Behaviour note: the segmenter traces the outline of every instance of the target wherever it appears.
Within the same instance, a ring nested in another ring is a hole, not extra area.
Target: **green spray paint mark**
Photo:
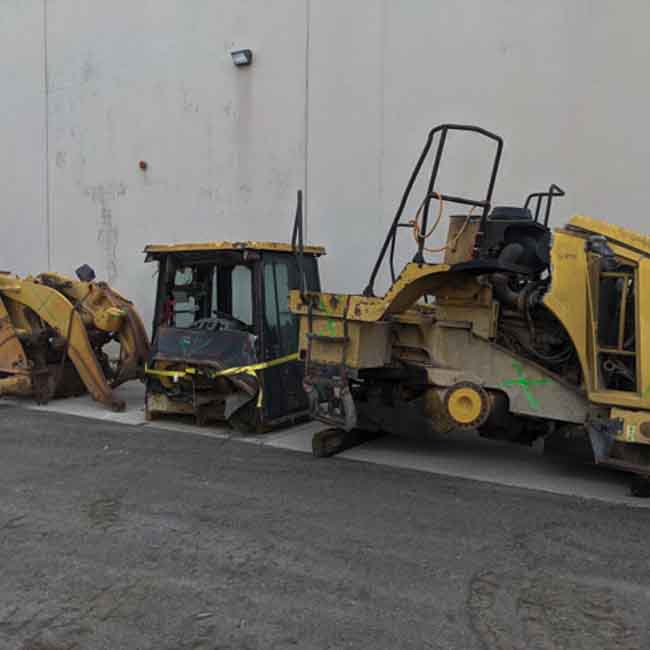
[[[643,394],[642,393],[642,398],[646,399],[649,395],[650,397],[650,384],[645,390]]]
[[[530,389],[531,386],[538,385],[549,384],[549,379],[536,379],[538,380],[527,379],[525,375],[523,366],[517,361],[513,361],[512,365],[518,375],[516,379],[507,380],[502,383],[502,387],[520,385],[529,405],[534,410],[539,410],[540,405]]]
[[[336,326],[335,320],[331,318],[326,318],[322,323],[321,327],[321,331],[322,335],[326,335],[331,337],[335,337],[337,335]]]
[[[192,341],[190,337],[183,336],[179,339],[178,343],[181,350],[182,357],[186,357],[188,351],[191,346]]]
[[[325,313],[329,313],[329,309],[325,302],[323,298],[321,297],[319,301],[319,307],[318,307],[320,311]]]

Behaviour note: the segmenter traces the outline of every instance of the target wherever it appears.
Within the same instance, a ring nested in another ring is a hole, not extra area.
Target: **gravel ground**
[[[323,460],[267,447],[0,406],[0,647],[15,650],[111,649],[346,648],[634,649],[650,647],[650,566],[648,559],[650,512],[643,510],[338,459]]]

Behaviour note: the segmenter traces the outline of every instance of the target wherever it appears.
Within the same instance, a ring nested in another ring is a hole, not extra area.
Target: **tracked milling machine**
[[[353,430],[432,433],[474,428],[483,436],[528,444],[540,437],[560,445],[582,436],[589,441],[594,460],[646,478],[650,475],[650,238],[587,216],[576,216],[552,233],[548,225],[552,200],[564,193],[557,186],[529,196],[522,207],[491,207],[491,202],[503,145],[501,137],[477,127],[446,124],[432,129],[411,176],[363,295],[292,291],[290,308],[300,316],[300,353],[305,363],[305,384],[312,416],[333,428],[314,438],[314,452],[320,456],[337,452]],[[478,198],[446,195],[436,184],[448,134],[462,131],[494,148],[486,194]],[[446,246],[432,249],[426,243],[442,216],[443,203],[470,207],[467,214],[450,217]],[[406,203],[432,152],[433,158],[425,195],[413,220],[403,221]],[[395,250],[399,229],[412,231],[416,254],[397,275],[395,271]],[[375,280],[385,262],[393,282],[382,297],[374,296]],[[445,252],[441,263],[425,259],[428,252]],[[437,216],[431,229],[430,209],[435,206]]]
[[[0,395],[28,396],[43,404],[52,398],[81,394],[88,391],[95,400],[116,411],[124,410],[125,403],[115,396],[113,389],[129,380],[142,377],[149,352],[149,342],[142,322],[132,303],[104,283],[94,281],[94,271],[85,265],[78,270],[79,280],[54,273],[43,273],[35,277],[22,278],[8,273],[0,273]],[[113,342],[120,347],[116,363],[111,362],[103,347]]]

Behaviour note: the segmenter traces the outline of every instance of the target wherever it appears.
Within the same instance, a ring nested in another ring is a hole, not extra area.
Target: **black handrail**
[[[503,148],[503,141],[501,137],[491,132],[476,126],[455,124],[443,124],[434,128],[429,132],[426,142],[408,182],[398,208],[371,274],[368,284],[364,291],[364,295],[370,296],[374,295],[374,283],[390,246],[389,263],[392,281],[396,278],[394,264],[395,244],[398,227],[405,227],[409,225],[401,222],[402,215],[413,187],[430,150],[435,136],[440,134],[428,186],[427,193],[423,202],[423,208],[421,232],[426,233],[431,198],[438,198],[450,202],[479,207],[483,208],[478,239],[485,230],[485,226],[490,207],[494,186]],[[460,131],[476,133],[496,142],[497,146],[494,158],[486,195],[484,200],[476,200],[442,194],[435,191],[435,185],[446,140],[449,131]],[[418,246],[413,262],[424,263],[424,237],[419,237]]]
[[[542,201],[545,197],[547,200],[545,213],[544,226],[548,228],[548,224],[551,208],[551,204],[553,197],[561,197],[565,195],[565,191],[555,184],[551,184],[547,192],[538,192],[529,194],[525,201],[524,208],[528,209],[531,201],[536,198],[537,199],[535,213],[535,222],[538,222],[541,209]]]

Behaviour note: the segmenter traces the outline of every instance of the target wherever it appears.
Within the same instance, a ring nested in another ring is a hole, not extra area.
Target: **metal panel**
[[[586,397],[575,387],[568,385],[536,365],[522,358],[517,357],[473,335],[470,331],[456,328],[437,327],[434,331],[434,357],[437,363],[447,367],[460,369],[471,377],[479,377],[484,387],[499,390],[507,394],[510,402],[510,411],[517,414],[569,422],[584,423],[587,415],[588,403]]]
[[[641,395],[639,405],[643,408],[650,409],[650,259],[644,259],[639,264],[637,274],[638,279],[637,298],[637,319],[638,333],[636,342],[639,361]]]

